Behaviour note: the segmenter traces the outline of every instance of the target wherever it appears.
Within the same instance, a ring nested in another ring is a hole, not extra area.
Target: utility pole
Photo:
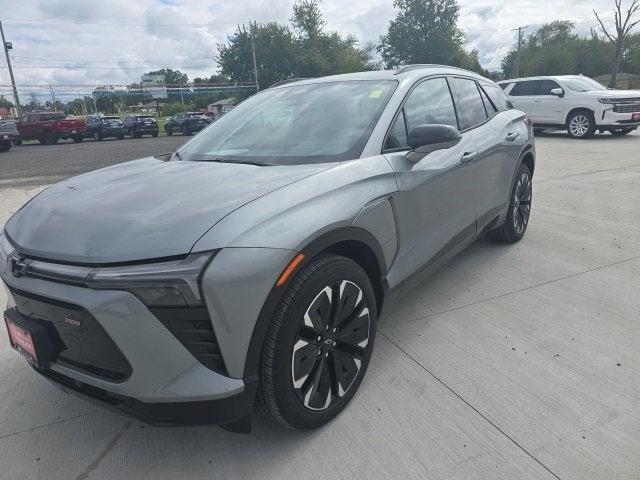
[[[510,31],[518,31],[517,54],[516,58],[515,73],[515,78],[519,77],[520,73],[520,67],[521,49],[523,38],[523,31],[529,26],[520,26]]]
[[[3,47],[5,52],[8,69],[13,89],[14,99],[19,118],[23,117],[22,116],[22,112],[14,76],[10,60],[9,54],[9,50],[12,49],[12,44],[6,41],[1,20],[0,23],[0,33],[2,40]]]
[[[251,24],[250,28],[251,40],[252,54],[253,58],[254,78],[255,80],[256,92],[259,92],[259,88],[258,75],[256,58],[255,47],[255,35],[254,30],[255,32],[254,24]]]
[[[183,94],[182,86],[182,82],[180,79],[179,88],[180,88],[180,92],[181,104],[184,105]]]

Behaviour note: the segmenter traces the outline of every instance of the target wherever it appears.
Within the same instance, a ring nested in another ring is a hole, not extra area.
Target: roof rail
[[[298,81],[310,79],[308,78],[290,78],[292,79],[287,79],[279,81],[270,86],[269,88],[272,88],[283,85]]]
[[[409,64],[398,68],[394,73],[394,75],[398,75],[406,72],[423,68],[447,68],[461,70],[465,70],[460,68],[446,65],[434,64]]]

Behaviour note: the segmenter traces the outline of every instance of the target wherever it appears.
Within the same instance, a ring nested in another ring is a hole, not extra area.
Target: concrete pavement
[[[381,322],[372,363],[358,395],[342,415],[326,427],[314,432],[290,432],[270,424],[257,415],[252,435],[233,435],[215,427],[179,428],[153,428],[106,411],[62,393],[35,374],[19,356],[9,348],[4,327],[0,331],[0,479],[138,478],[383,479],[640,479],[640,318],[640,139],[637,134],[619,139],[605,134],[588,141],[574,141],[561,134],[538,137],[538,164],[534,179],[533,213],[526,237],[514,246],[497,245],[483,238],[417,288],[405,295],[400,305]],[[0,189],[0,222],[39,189]]]

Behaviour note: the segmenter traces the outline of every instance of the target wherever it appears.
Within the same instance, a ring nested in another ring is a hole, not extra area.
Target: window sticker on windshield
[[[370,93],[369,98],[378,98],[382,95],[382,91],[380,90],[372,90]]]

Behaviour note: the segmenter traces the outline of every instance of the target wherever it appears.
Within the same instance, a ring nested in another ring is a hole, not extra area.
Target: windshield
[[[266,90],[248,99],[209,127],[181,149],[176,157],[182,160],[240,162],[263,164],[294,164],[330,162],[358,158],[378,118],[397,85],[396,81],[343,81],[291,86]]]
[[[578,92],[584,92],[605,90],[605,87],[596,81],[590,78],[586,77],[566,77],[561,79],[562,81],[568,89]]]
[[[40,115],[40,119],[41,121],[52,120],[61,120],[65,118],[63,114],[59,113],[51,113],[47,114],[42,114]]]

